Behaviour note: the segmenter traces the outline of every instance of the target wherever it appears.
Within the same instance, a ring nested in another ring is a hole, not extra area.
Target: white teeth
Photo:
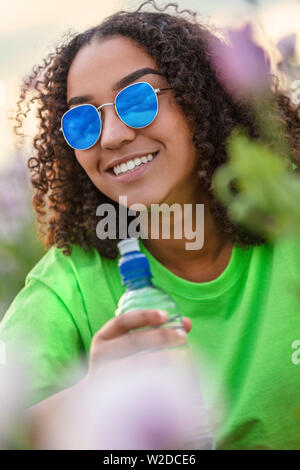
[[[135,166],[135,165],[134,161],[131,160],[127,162],[127,165],[128,169],[132,170]]]
[[[153,154],[148,154],[147,156],[137,157],[132,160],[130,160],[125,163],[119,164],[121,165],[116,165],[113,169],[114,174],[118,175],[132,170],[137,166],[142,165],[140,164],[145,164],[149,161],[153,160]]]

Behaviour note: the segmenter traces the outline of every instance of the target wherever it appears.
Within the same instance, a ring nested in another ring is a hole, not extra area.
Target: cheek
[[[196,156],[196,151],[195,147],[193,143],[193,130],[189,127],[185,118],[184,118],[179,114],[172,120],[172,127],[169,133],[170,134],[169,145],[171,151],[174,159],[178,165],[182,167],[182,165],[193,166]]]
[[[174,147],[180,146],[180,148],[184,147],[190,151],[194,148],[192,140],[193,134],[192,126],[187,120],[183,112],[177,103],[171,100],[167,105],[164,110],[161,114],[160,125],[165,129],[168,136],[169,141]]]
[[[82,151],[78,150],[75,150],[75,156],[78,162],[87,173],[88,174],[93,173],[97,168],[98,159],[97,158],[97,152],[93,148],[91,149]]]

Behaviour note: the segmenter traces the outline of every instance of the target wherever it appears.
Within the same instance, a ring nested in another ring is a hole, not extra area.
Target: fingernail
[[[158,310],[159,315],[161,319],[161,320],[166,321],[168,318],[168,313],[166,311],[162,310]]]
[[[177,333],[180,337],[185,338],[186,338],[187,334],[185,330],[182,328],[178,328],[177,331]]]

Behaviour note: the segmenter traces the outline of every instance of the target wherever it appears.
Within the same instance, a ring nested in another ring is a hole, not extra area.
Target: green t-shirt
[[[193,326],[188,336],[189,346],[205,358],[214,378],[215,397],[226,413],[216,433],[217,449],[247,449],[260,448],[283,449],[300,449],[300,254],[299,243],[294,237],[275,243],[243,249],[235,245],[228,265],[219,277],[212,281],[197,283],[180,278],[165,267],[149,253],[141,242],[141,249],[149,259],[153,275],[153,282],[171,295],[177,303],[183,315],[191,318]],[[118,269],[118,259],[110,260],[100,256],[96,250],[85,251],[77,246],[73,246],[72,254],[68,257],[55,247],[51,248],[28,275],[25,286],[15,299],[0,324],[0,340],[5,341],[8,348],[17,338],[30,337],[26,352],[34,362],[32,385],[33,398],[31,404],[39,401],[62,389],[59,374],[80,358],[87,361],[92,336],[114,315],[119,299],[124,292]]]

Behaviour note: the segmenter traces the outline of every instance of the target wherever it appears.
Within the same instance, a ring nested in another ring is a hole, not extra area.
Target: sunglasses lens
[[[81,105],[71,109],[65,114],[62,120],[62,129],[67,143],[72,147],[79,150],[90,148],[96,143],[99,137],[101,129],[101,123],[99,114],[97,110],[94,106],[88,104],[86,105]]]
[[[120,92],[116,99],[116,109],[121,120],[127,125],[131,127],[138,128],[147,126],[155,119],[158,110],[157,97],[152,87],[147,83],[136,83],[126,88]]]

